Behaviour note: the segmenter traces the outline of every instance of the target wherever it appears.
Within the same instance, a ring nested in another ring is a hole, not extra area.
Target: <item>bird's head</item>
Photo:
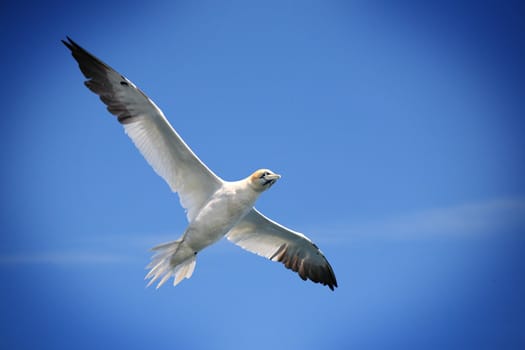
[[[248,179],[248,181],[254,190],[261,192],[266,190],[270,188],[277,180],[281,178],[281,175],[276,174],[268,169],[259,169],[252,174]]]

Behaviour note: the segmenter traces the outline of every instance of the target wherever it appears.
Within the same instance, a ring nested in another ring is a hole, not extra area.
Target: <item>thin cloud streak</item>
[[[178,238],[177,234],[159,234],[155,235],[147,234],[132,234],[128,235],[105,234],[101,235],[89,235],[88,237],[78,238],[69,242],[70,247],[85,246],[90,246],[94,247],[98,246],[113,247],[113,252],[106,253],[96,252],[96,248],[90,251],[75,251],[75,248],[50,251],[22,252],[6,252],[0,253],[0,266],[10,265],[33,264],[72,265],[119,264],[140,261],[142,261],[144,253],[149,256],[149,250],[154,246]],[[143,260],[146,263],[150,260]]]
[[[477,236],[491,234],[502,234],[511,231],[525,230],[525,198],[505,198],[462,204],[449,207],[424,210],[395,217],[379,219],[371,222],[352,224],[332,230],[323,229],[324,232],[331,232],[330,236],[325,234],[325,240],[329,242],[338,242],[345,237],[350,239],[363,236],[376,236],[403,239],[433,238],[442,236],[451,237],[460,237]]]
[[[383,225],[383,229],[388,228],[391,233],[403,237],[415,237],[423,235],[475,235],[492,233],[496,234],[503,231],[525,227],[525,200],[521,199],[498,199],[482,202],[472,203],[445,208],[439,208],[421,212],[407,216],[386,221]],[[385,234],[389,232],[382,232]]]
[[[134,260],[128,256],[112,254],[77,252],[54,252],[52,253],[30,253],[8,254],[4,254],[0,255],[0,265],[38,264],[54,264],[58,265],[71,264],[104,264],[125,263]]]

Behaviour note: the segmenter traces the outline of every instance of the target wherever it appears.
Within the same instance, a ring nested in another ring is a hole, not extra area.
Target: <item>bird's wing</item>
[[[186,209],[188,220],[191,221],[205,202],[222,184],[222,180],[211,171],[192,151],[172,127],[160,109],[139,89],[129,80],[81,47],[68,37],[68,41],[62,41],[71,51],[82,72],[87,79],[84,84],[92,91],[105,103],[110,113],[114,114],[136,146],[152,167],[169,185],[171,189],[179,194],[181,205]]]
[[[288,268],[298,273],[303,280],[309,279],[314,282],[326,285],[332,290],[337,286],[336,278],[332,268],[323,254],[315,244],[308,238],[300,233],[292,231],[266,217],[254,208],[243,218],[243,220],[227,233],[227,238],[231,241],[241,247],[249,251],[274,261],[281,262]]]

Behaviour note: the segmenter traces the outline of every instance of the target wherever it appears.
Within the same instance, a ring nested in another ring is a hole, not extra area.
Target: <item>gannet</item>
[[[285,267],[294,271],[303,279],[323,284],[333,290],[337,283],[332,267],[317,246],[303,234],[289,229],[271,220],[254,208],[257,198],[274,184],[281,176],[268,169],[259,169],[246,178],[238,181],[225,181],[212,172],[193,152],[173,128],[157,105],[128,79],[94,56],[68,37],[62,41],[71,52],[86,80],[85,85],[101,99],[111,114],[115,115],[127,134],[153,169],[167,182],[172,191],[178,193],[180,203],[185,210],[189,224],[179,239],[153,247],[154,254],[145,279],[150,279],[148,286],[158,280],[157,289],[172,277],[174,286],[193,275],[197,253],[226,236],[228,240],[249,251],[274,261],[283,263]]]

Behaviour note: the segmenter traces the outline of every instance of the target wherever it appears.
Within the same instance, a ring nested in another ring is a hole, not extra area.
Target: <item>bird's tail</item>
[[[148,284],[148,287],[160,278],[160,280],[156,288],[160,288],[170,277],[174,277],[173,285],[175,286],[182,281],[183,278],[189,278],[192,276],[196,262],[196,255],[190,250],[182,244],[182,240],[178,240],[165,243],[152,248],[155,253],[150,264],[146,268],[150,270],[145,279],[151,279]]]

